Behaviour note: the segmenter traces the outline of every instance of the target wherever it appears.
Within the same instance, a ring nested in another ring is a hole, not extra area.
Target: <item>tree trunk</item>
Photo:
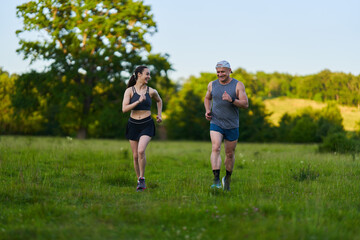
[[[77,138],[80,139],[86,139],[87,133],[87,129],[83,127],[79,129],[77,133]]]
[[[85,80],[87,85],[90,90],[85,97],[83,103],[82,115],[82,119],[79,130],[78,130],[77,134],[77,138],[80,139],[86,139],[87,135],[87,122],[90,110],[92,100],[91,91],[92,93],[94,79],[92,78],[86,78]]]
[[[159,138],[161,140],[166,140],[167,138],[167,133],[166,129],[164,125],[158,125],[157,128],[158,128]]]

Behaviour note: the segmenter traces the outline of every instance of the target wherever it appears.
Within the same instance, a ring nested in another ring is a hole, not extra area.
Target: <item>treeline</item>
[[[355,159],[355,154],[360,152],[360,120],[358,123],[358,131],[350,134],[345,131],[342,123],[343,121],[338,105],[339,98],[331,101],[327,100],[327,106],[320,110],[315,110],[311,108],[305,108],[292,115],[286,114],[283,115],[278,126],[274,126],[269,120],[270,113],[268,113],[262,101],[265,97],[276,97],[284,95],[276,95],[282,93],[292,97],[299,97],[297,89],[304,89],[303,86],[294,85],[295,81],[299,84],[303,83],[310,76],[300,77],[293,77],[287,74],[265,74],[261,72],[254,75],[248,74],[244,69],[239,69],[234,72],[233,77],[244,82],[247,87],[246,91],[249,97],[249,109],[245,110],[241,108],[239,116],[240,128],[240,136],[239,141],[246,142],[276,142],[299,143],[321,143],[318,148],[322,152],[328,152],[351,153]],[[204,117],[204,110],[203,101],[209,81],[216,79],[216,75],[209,73],[203,73],[198,77],[191,77],[185,82],[180,90],[173,96],[168,104],[167,110],[166,127],[169,139],[178,139],[209,140],[209,123]],[[358,99],[358,95],[349,93],[353,99]],[[348,87],[341,92],[350,92]],[[347,77],[352,79],[356,78],[348,74]],[[321,75],[325,72],[330,73],[326,70],[318,74]],[[258,76],[262,76],[261,81],[259,80]],[[322,96],[330,96],[324,93]],[[333,74],[337,76],[338,72]],[[275,84],[282,82],[283,84]],[[285,79],[288,79],[288,84]]]
[[[280,142],[321,142],[324,137],[333,132],[345,132],[342,123],[343,119],[335,101],[329,102],[326,108],[320,110],[314,110],[310,108],[303,109],[294,115],[283,114],[278,127],[271,124],[268,118],[271,114],[267,112],[262,101],[263,98],[271,93],[269,85],[270,82],[275,82],[276,75],[279,82],[295,77],[288,75],[283,75],[276,73],[271,77],[264,77],[264,73],[258,73],[254,75],[248,74],[242,69],[237,69],[232,76],[236,79],[240,80],[245,83],[247,93],[249,97],[250,107],[246,110],[240,110],[240,141],[265,142],[273,141]],[[167,117],[167,123],[168,137],[171,139],[208,139],[208,121],[205,120],[204,113],[203,101],[206,91],[210,79],[216,79],[216,74],[203,73],[198,77],[190,77],[168,104]],[[263,75],[262,85],[254,76]],[[298,86],[294,86],[291,90],[295,93],[294,89]]]
[[[277,73],[269,74],[262,72],[251,74],[242,69],[236,69],[232,76],[245,84],[250,103],[249,109],[240,111],[240,141],[261,142],[292,142],[296,143],[317,142],[322,142],[325,137],[333,133],[345,133],[342,123],[342,118],[337,103],[348,98],[355,106],[359,101],[359,87],[360,77],[342,73],[332,73],[328,70],[309,76],[295,76]],[[21,75],[9,75],[6,71],[0,70],[0,96],[2,100],[0,104],[0,125],[2,134],[24,134],[39,135],[76,136],[79,126],[86,126],[89,137],[102,138],[123,138],[128,114],[121,114],[121,101],[126,87],[124,82],[113,83],[105,88],[99,85],[94,88],[92,95],[94,100],[91,106],[87,124],[80,122],[83,107],[80,93],[86,90],[80,86],[71,88],[65,86],[73,84],[73,80],[62,77],[55,78],[54,74],[32,72]],[[164,123],[158,136],[175,139],[209,140],[209,122],[205,120],[203,101],[209,81],[216,80],[216,73],[201,73],[199,77],[190,76],[183,85],[179,86],[157,74],[151,84],[158,89],[164,101]],[[261,99],[278,96],[299,97],[328,101],[327,107],[321,110],[304,109],[294,115],[285,114],[281,119],[279,126],[273,126],[268,118],[271,114],[266,111]],[[321,81],[325,91],[314,92]],[[77,94],[77,98],[73,98],[72,94]]]
[[[86,137],[99,138],[124,138],[125,132],[125,127],[130,114],[123,114],[121,110],[123,94],[126,88],[125,80],[121,79],[115,79],[108,83],[101,81],[89,87],[84,79],[75,79],[60,75],[51,71],[47,72],[39,72],[33,71],[19,75],[14,74],[12,75],[0,68],[0,134],[42,135],[79,137],[79,130],[84,128],[86,132]],[[166,77],[157,72],[156,68],[152,68],[153,72],[152,84],[165,86],[158,91],[163,97],[164,101],[168,101],[169,97],[175,89],[175,85]]]
[[[249,93],[254,94],[258,97],[267,98],[272,98],[282,96],[297,98],[309,99],[323,102],[332,101],[332,100],[339,104],[360,107],[360,75],[357,76],[350,74],[339,72],[332,72],[328,70],[324,70],[316,74],[303,76],[299,76],[281,73],[267,73],[259,71],[254,74],[246,72],[245,70],[240,68],[236,70],[232,76],[237,79],[243,81]]]

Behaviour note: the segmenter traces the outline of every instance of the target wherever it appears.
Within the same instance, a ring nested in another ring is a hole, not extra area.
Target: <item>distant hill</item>
[[[264,100],[264,103],[268,112],[273,112],[269,119],[276,125],[278,125],[278,123],[283,114],[287,112],[287,113],[292,114],[298,110],[310,106],[314,109],[320,109],[326,106],[326,103],[320,103],[312,100],[302,99],[295,99],[283,97],[278,98]],[[356,126],[356,122],[360,120],[360,109],[353,107],[343,106],[339,106],[343,119],[343,123],[345,130],[350,131],[357,130]]]

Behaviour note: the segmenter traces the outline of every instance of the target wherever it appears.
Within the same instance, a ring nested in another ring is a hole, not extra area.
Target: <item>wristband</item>
[[[236,98],[232,98],[231,104],[232,103],[236,100]]]

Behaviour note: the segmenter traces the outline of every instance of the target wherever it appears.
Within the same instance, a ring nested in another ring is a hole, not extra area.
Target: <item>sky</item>
[[[175,70],[168,74],[174,81],[186,79],[190,76],[199,76],[201,72],[215,72],[215,66],[218,61],[225,60],[229,61],[233,70],[241,67],[247,71],[254,73],[258,71],[287,73],[295,75],[304,75],[317,73],[325,69],[335,72],[351,73],[355,75],[360,75],[360,0],[354,0],[225,0],[144,0],[145,5],[151,5],[151,11],[157,24],[157,33],[147,37],[152,46],[152,53],[169,54],[169,61]],[[15,36],[15,31],[22,28],[22,21],[16,17],[16,6],[27,0],[3,1],[3,5],[0,11],[0,67],[10,73],[23,73],[31,69],[40,70],[44,68],[45,62],[36,63],[30,66],[28,61],[23,60],[23,56],[16,53],[19,39]]]

